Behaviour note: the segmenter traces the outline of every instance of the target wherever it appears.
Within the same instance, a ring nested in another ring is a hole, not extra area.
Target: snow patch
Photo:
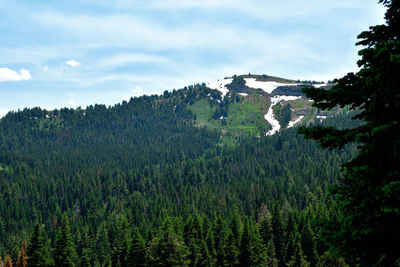
[[[300,116],[297,120],[293,121],[290,121],[287,127],[287,128],[291,128],[292,127],[299,122],[300,122],[301,119],[305,117],[304,116]]]
[[[256,89],[261,89],[269,94],[271,94],[274,90],[280,86],[296,86],[297,84],[280,83],[272,81],[256,81],[256,79],[254,78],[247,78],[243,79],[246,81],[246,86]]]
[[[211,89],[217,90],[221,92],[223,97],[229,92],[229,89],[225,86],[232,83],[233,79],[223,79],[225,80],[209,83],[207,83],[206,86]]]
[[[245,93],[237,93],[242,96],[247,96],[249,94]]]
[[[286,101],[295,100],[301,98],[300,96],[289,96],[280,95],[272,97],[271,98],[271,105],[267,113],[264,117],[271,125],[272,127],[272,129],[267,132],[266,135],[269,136],[273,135],[279,131],[281,127],[278,121],[278,120],[275,119],[272,107],[282,101]]]
[[[313,87],[318,88],[325,86],[327,86],[327,84],[323,83],[325,84],[313,84]]]

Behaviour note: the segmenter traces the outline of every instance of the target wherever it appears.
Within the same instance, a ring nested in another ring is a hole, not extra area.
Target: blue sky
[[[235,74],[251,73],[265,74],[294,79],[330,80],[356,70],[357,52],[355,45],[357,34],[373,25],[383,23],[384,8],[375,1],[367,0],[240,0],[112,0],[104,1],[86,0],[54,1],[26,0],[0,0],[0,117],[10,110],[39,106],[47,109],[84,106],[96,103],[111,105],[134,96],[158,93],[196,83],[214,81]]]

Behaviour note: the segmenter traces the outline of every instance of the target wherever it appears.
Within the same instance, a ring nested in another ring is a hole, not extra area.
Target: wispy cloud
[[[11,81],[18,81],[27,80],[31,79],[30,71],[25,69],[21,69],[19,73],[15,71],[8,68],[0,68],[0,82]]]
[[[8,66],[0,71],[0,80],[27,80],[31,75],[35,78],[24,83],[24,87],[19,83],[0,83],[0,107],[13,109],[39,105],[49,108],[65,105],[72,106],[99,103],[112,104],[133,95],[155,93],[196,83],[213,81],[234,74],[249,73],[261,73],[289,78],[325,80],[341,76],[356,69],[357,49],[354,45],[358,33],[372,25],[382,22],[383,8],[374,1],[349,0],[293,0],[289,1],[271,0],[111,0],[107,1],[85,0],[70,0],[68,6],[62,1],[22,1],[0,0],[0,24],[7,25],[0,36],[0,66]],[[26,72],[14,71],[22,68],[30,70]],[[73,97],[66,92],[75,93]]]

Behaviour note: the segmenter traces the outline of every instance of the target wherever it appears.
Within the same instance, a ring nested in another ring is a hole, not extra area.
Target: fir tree
[[[50,266],[51,264],[49,254],[43,237],[41,232],[41,228],[39,224],[37,222],[35,225],[34,231],[31,238],[27,248],[27,255],[28,257],[27,262],[29,267],[43,267]]]
[[[133,231],[133,235],[132,240],[127,259],[127,266],[132,267],[147,266],[146,264],[147,254],[146,249],[146,245],[145,241],[136,226]]]
[[[91,267],[91,265],[89,253],[88,249],[83,249],[82,251],[82,255],[80,259],[80,262],[79,267]]]
[[[5,259],[4,266],[5,267],[12,267],[12,262],[11,258],[9,254],[8,253]]]
[[[188,266],[190,262],[188,258],[188,250],[185,244],[183,238],[179,234],[175,233],[170,221],[170,218],[166,218],[156,237],[154,237],[150,244],[150,248],[151,264],[161,266]]]
[[[283,219],[278,205],[275,205],[272,214],[272,232],[273,236],[272,237],[276,251],[277,258],[279,261],[279,266],[283,266],[284,246],[284,239],[283,241],[284,236],[284,232]]]
[[[239,262],[239,258],[240,252],[237,244],[238,244],[237,240],[236,240],[235,236],[231,231],[228,235],[226,249],[226,254],[224,264],[226,266],[238,266]]]
[[[61,224],[58,230],[57,238],[55,247],[54,256],[54,262],[56,266],[61,267],[72,267],[76,266],[76,254],[74,244],[71,236],[68,217],[65,211],[62,217]]]
[[[305,256],[312,266],[316,266],[316,265],[318,261],[318,255],[316,250],[316,246],[314,238],[314,234],[309,223],[306,223],[303,229],[301,236],[301,246]]]
[[[110,260],[109,256],[110,250],[110,245],[108,237],[108,232],[107,227],[105,223],[102,223],[98,229],[97,228],[96,236],[95,240],[96,240],[95,246],[96,250],[95,251],[95,255],[100,264],[102,265]]]
[[[202,239],[200,247],[201,249],[201,258],[199,259],[198,266],[214,266],[213,258],[212,257],[207,246],[207,243],[203,240]]]
[[[296,247],[295,253],[294,254],[291,258],[289,262],[287,264],[288,267],[308,267],[309,265],[304,256],[303,251],[302,251],[300,242],[297,242]]]
[[[331,149],[340,148],[351,142],[358,142],[359,155],[344,165],[344,177],[341,183],[331,192],[336,193],[341,213],[338,224],[332,225],[328,221],[322,233],[325,239],[350,261],[370,265],[394,266],[400,259],[399,250],[395,244],[400,244],[400,167],[400,123],[397,114],[400,114],[399,94],[400,72],[400,2],[392,0],[380,0],[387,8],[385,16],[386,24],[370,27],[370,31],[364,31],[357,37],[361,40],[356,44],[364,46],[359,53],[361,57],[357,64],[361,69],[356,73],[350,73],[336,81],[336,85],[328,91],[321,88],[310,88],[304,89],[305,94],[315,101],[313,106],[322,109],[331,109],[337,106],[350,108],[359,112],[353,119],[361,120],[362,124],[352,128],[338,129],[331,127],[316,126],[309,128],[299,128],[299,132],[310,138],[316,139],[322,147]]]
[[[266,249],[266,264],[264,264],[268,267],[278,267],[278,261],[276,257],[276,254],[274,244],[272,240],[272,239],[268,241]]]
[[[20,250],[18,260],[16,264],[17,267],[26,267],[27,265],[27,257],[25,251],[26,242],[24,242],[23,241],[22,246]]]

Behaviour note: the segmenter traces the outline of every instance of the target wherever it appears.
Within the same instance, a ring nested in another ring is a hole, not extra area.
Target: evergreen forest
[[[21,266],[97,266],[325,266],[328,262],[334,262],[335,266],[346,266],[344,260],[329,252],[327,246],[319,236],[320,226],[319,221],[334,220],[338,216],[335,202],[326,189],[337,182],[340,176],[340,165],[355,156],[356,146],[350,145],[343,150],[325,151],[296,133],[296,129],[289,129],[269,137],[257,137],[253,135],[222,136],[220,131],[196,125],[196,116],[189,107],[199,101],[207,101],[209,105],[218,108],[229,106],[230,100],[207,88],[203,84],[165,93],[161,96],[142,96],[109,108],[103,105],[90,106],[85,109],[65,109],[48,111],[36,108],[10,113],[0,121],[0,241],[1,258]],[[343,128],[353,127],[358,124],[351,120],[349,112],[323,121]]]

